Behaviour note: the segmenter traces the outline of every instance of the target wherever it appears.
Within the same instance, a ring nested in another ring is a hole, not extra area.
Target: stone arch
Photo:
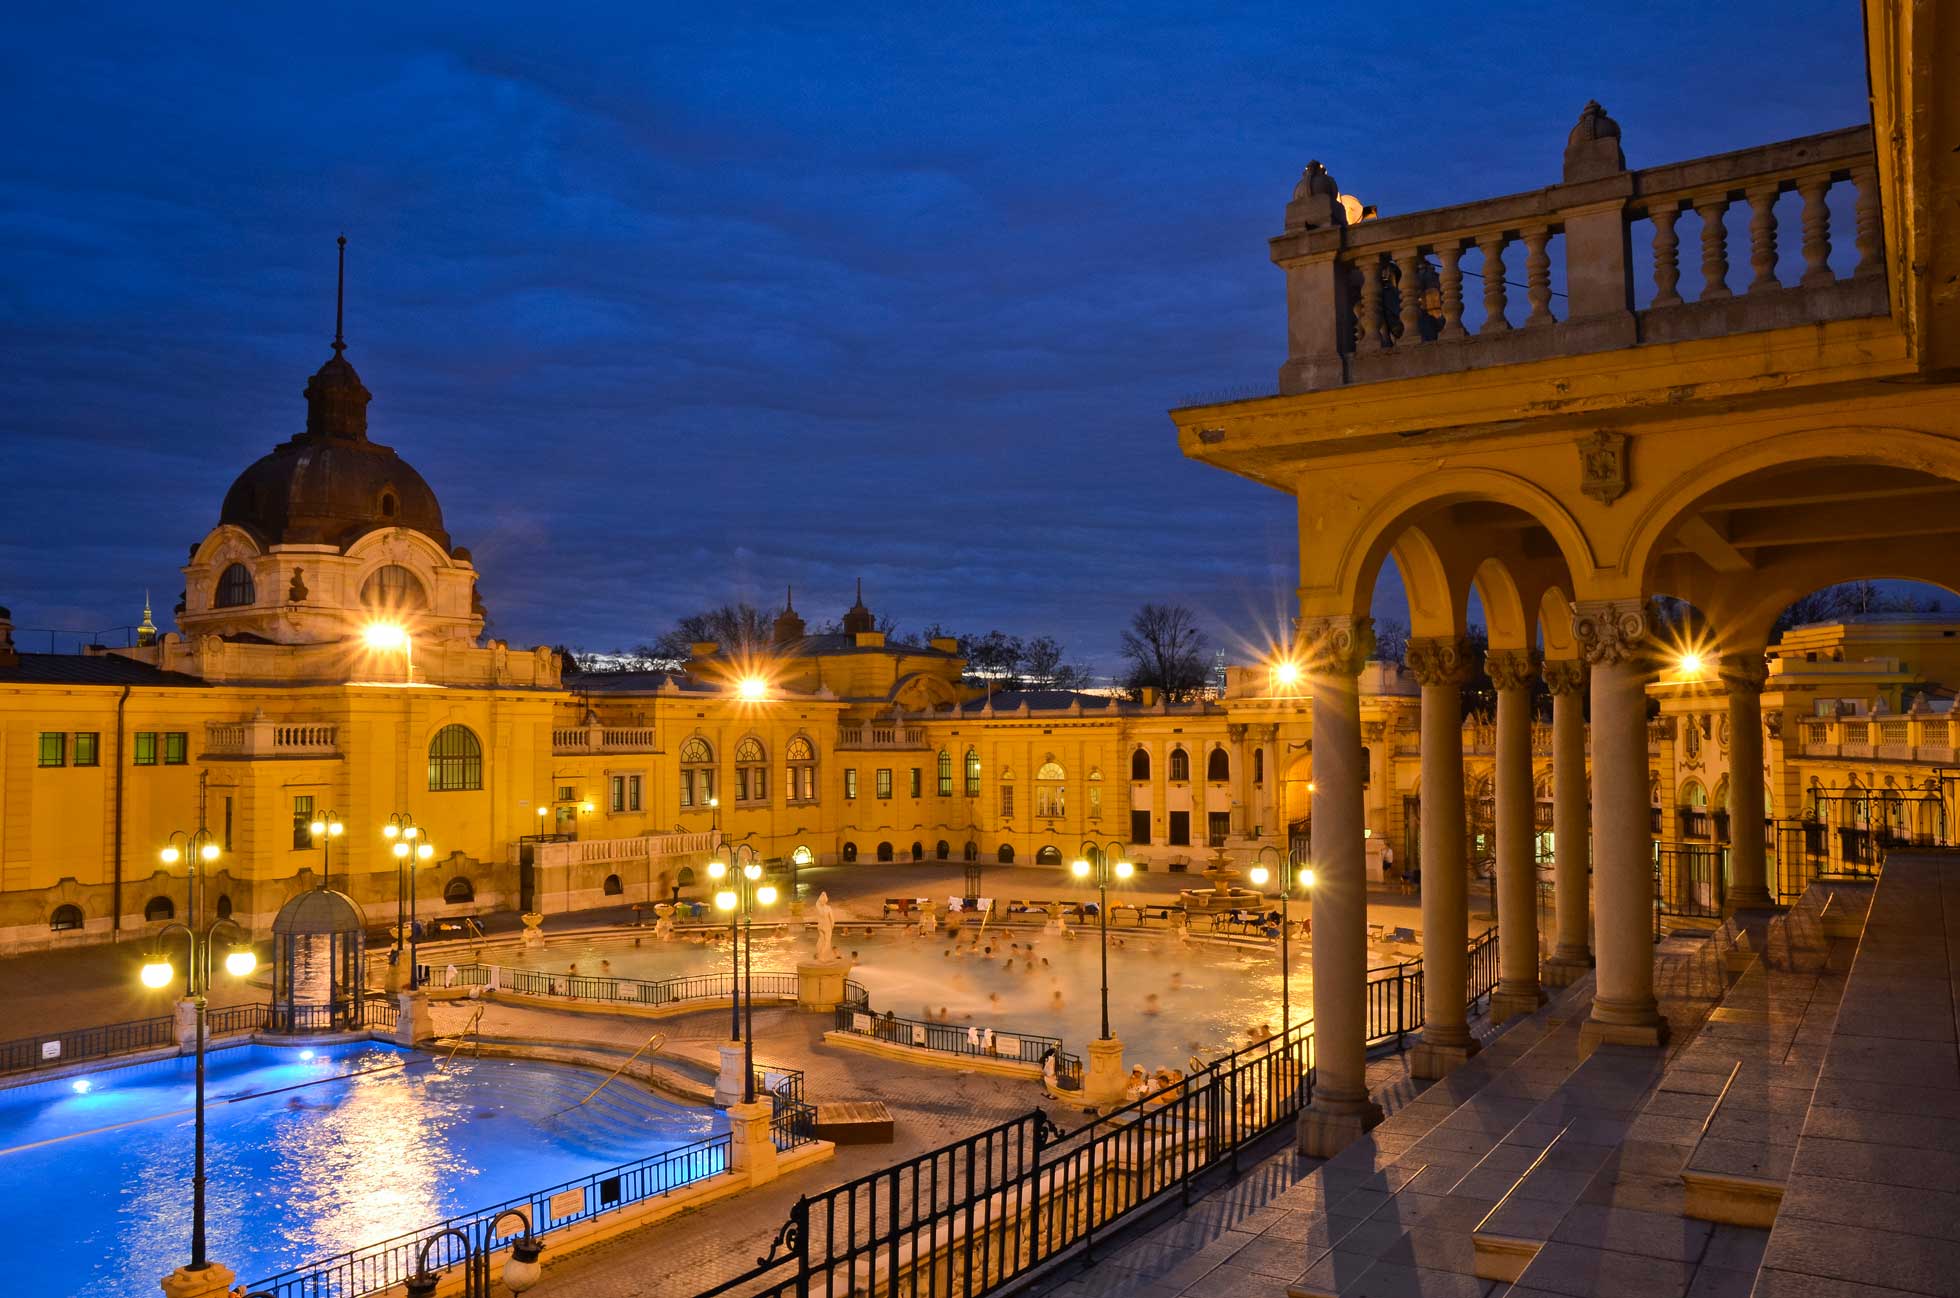
[[[1533,620],[1527,616],[1527,604],[1515,575],[1506,561],[1490,555],[1479,563],[1472,576],[1472,583],[1482,603],[1489,643],[1493,649],[1519,649],[1533,647],[1535,640]]]
[[[169,896],[159,895],[149,899],[144,908],[144,920],[151,923],[168,921],[175,918],[175,903]]]
[[[1545,588],[1540,597],[1537,612],[1539,630],[1544,656],[1549,659],[1573,660],[1580,656],[1572,629],[1572,608],[1568,592],[1563,588],[1553,585]]]
[[[50,914],[49,927],[51,932],[79,931],[84,928],[85,922],[84,912],[80,906],[72,903],[64,903],[55,907]]]
[[[623,894],[623,884],[619,875],[615,873],[607,875],[603,881],[602,890],[604,896],[618,896]]]

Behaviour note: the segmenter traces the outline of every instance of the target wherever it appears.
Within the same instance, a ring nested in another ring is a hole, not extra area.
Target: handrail
[[[663,1033],[656,1032],[650,1035],[634,1053],[619,1064],[602,1082],[576,1103],[548,1116],[555,1118],[582,1106],[595,1097],[622,1074],[636,1059],[652,1045],[656,1051],[665,1045],[665,1037]],[[660,1041],[660,1046],[654,1046],[655,1041]]]
[[[458,1036],[455,1044],[445,1058],[437,1066],[437,1071],[445,1071],[464,1045],[469,1043],[469,1034],[480,1025],[480,1021],[487,1006],[479,1005]],[[481,1041],[480,1033],[476,1043],[478,1056],[480,1056]]]
[[[1473,1227],[1472,1234],[1482,1233],[1488,1224],[1504,1206],[1525,1180],[1542,1164],[1569,1129],[1569,1123],[1560,1129],[1492,1207]]]

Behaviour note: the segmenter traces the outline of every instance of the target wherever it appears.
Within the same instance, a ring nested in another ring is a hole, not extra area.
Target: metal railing
[[[25,1072],[177,1045],[173,1016],[163,1016],[59,1033],[48,1033],[0,1042],[0,1076]],[[206,1032],[212,1038],[256,1031],[266,1027],[269,1006],[261,1003],[207,1009]]]
[[[1665,844],[1657,842],[1654,847],[1654,878],[1655,904],[1659,915],[1681,918],[1719,919],[1723,916],[1729,848],[1723,845],[1706,843]]]
[[[1041,1064],[1051,1052],[1060,1054],[1062,1042],[1055,1037],[900,1017],[888,1012],[878,1015],[865,1004],[853,1005],[839,1004],[836,1013],[836,1030],[916,1049],[963,1056],[1001,1059],[1030,1064]]]
[[[697,1001],[728,1000],[737,979],[728,973],[704,974],[653,981],[630,978],[563,973],[522,968],[474,964],[457,967],[457,985],[490,987],[493,969],[495,974],[495,989],[521,995],[589,1000],[654,1007]],[[793,972],[760,972],[747,979],[754,995],[769,999],[796,1000],[798,993],[798,975]]]
[[[543,1236],[554,1230],[666,1194],[729,1169],[731,1136],[724,1133],[641,1160],[609,1168],[479,1210],[442,1220],[390,1239],[296,1267],[249,1285],[251,1291],[265,1291],[281,1298],[354,1298],[402,1284],[417,1268],[417,1252],[424,1241],[446,1229],[457,1229],[472,1241],[471,1252],[496,1249],[523,1232],[518,1228],[491,1235],[491,1223],[502,1213],[517,1208],[529,1214],[534,1235]],[[453,1238],[440,1241],[431,1251],[430,1266],[442,1268],[461,1260],[464,1252]]]

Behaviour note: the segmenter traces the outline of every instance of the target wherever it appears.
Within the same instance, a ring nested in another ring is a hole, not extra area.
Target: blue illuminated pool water
[[[586,1105],[554,1118],[604,1079],[600,1073],[530,1061],[457,1059],[445,1074],[425,1054],[367,1041],[308,1049],[247,1045],[213,1051],[207,1059],[208,1255],[236,1269],[242,1283],[397,1235],[435,1221],[698,1140],[727,1127],[724,1115],[662,1102],[622,1079]],[[193,1060],[175,1058],[0,1090],[0,1215],[12,1237],[13,1291],[38,1297],[155,1294],[159,1278],[189,1259]]]

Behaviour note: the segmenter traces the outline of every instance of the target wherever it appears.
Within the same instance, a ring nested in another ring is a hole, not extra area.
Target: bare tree
[[[1400,664],[1406,657],[1409,638],[1409,628],[1397,619],[1381,619],[1375,623],[1376,645],[1372,655],[1375,660]]]
[[[1941,599],[1888,590],[1873,580],[1859,580],[1825,587],[1794,602],[1778,617],[1772,629],[1776,635],[1797,626],[1845,620],[1851,618],[1889,613],[1933,613],[1942,611],[1944,604]]]
[[[1122,653],[1130,664],[1125,684],[1133,693],[1149,687],[1158,690],[1168,699],[1182,701],[1202,695],[1208,686],[1207,639],[1191,611],[1183,606],[1146,603],[1138,610],[1122,637]]]
[[[639,646],[635,652],[644,656],[674,662],[685,661],[690,655],[693,642],[715,641],[723,652],[750,653],[759,652],[771,644],[773,633],[773,617],[745,602],[724,605],[681,618],[674,627],[650,645]]]

